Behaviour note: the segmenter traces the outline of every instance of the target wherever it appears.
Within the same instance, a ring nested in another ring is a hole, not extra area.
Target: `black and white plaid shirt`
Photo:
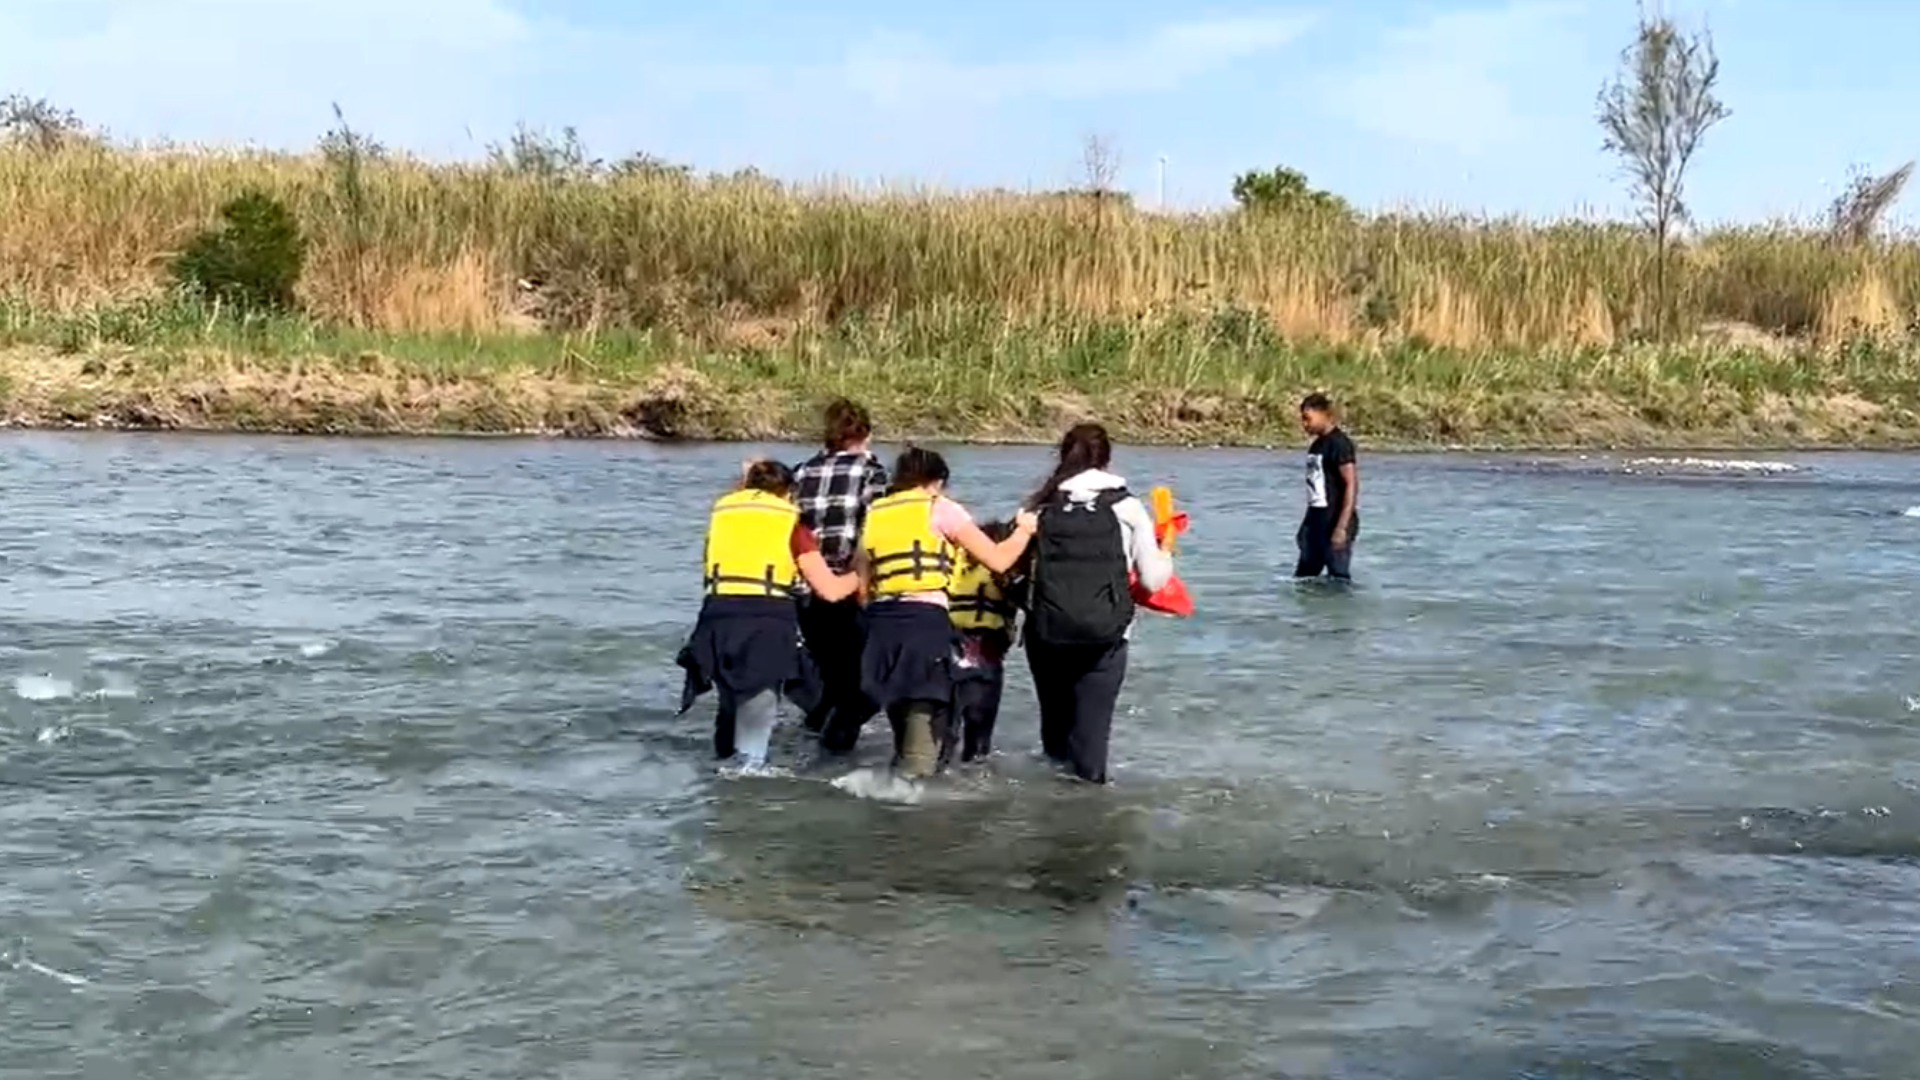
[[[887,470],[871,452],[821,452],[795,469],[800,522],[816,534],[824,561],[836,572],[846,572],[852,563],[868,505],[886,491]]]

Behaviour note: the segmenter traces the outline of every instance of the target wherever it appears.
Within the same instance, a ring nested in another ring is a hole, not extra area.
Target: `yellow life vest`
[[[758,490],[739,490],[719,498],[713,505],[707,532],[704,560],[704,582],[707,595],[788,597],[799,576],[790,541],[799,515],[798,507],[786,499]]]
[[[1013,617],[1013,609],[992,572],[963,551],[959,559],[959,567],[948,590],[950,618],[955,627],[964,630],[1005,630]]]
[[[869,567],[872,594],[881,597],[915,592],[944,591],[950,586],[954,564],[954,547],[933,530],[931,515],[936,496],[925,491],[911,490],[877,498],[869,507],[862,533],[862,543]]]

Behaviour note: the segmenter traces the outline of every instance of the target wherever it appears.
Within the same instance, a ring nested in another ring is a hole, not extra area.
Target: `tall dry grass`
[[[1173,310],[1240,309],[1288,338],[1351,344],[1410,339],[1467,351],[1610,345],[1651,324],[1651,246],[1624,226],[1383,216],[1353,220],[1203,215],[1170,218],[1072,199],[796,191],[759,180],[653,177],[555,182],[490,167],[371,163],[358,210],[323,157],[121,149],[79,144],[57,152],[0,149],[0,292],[40,310],[68,311],[157,289],[168,257],[240,190],[258,186],[287,201],[313,243],[302,296],[316,316],[380,329],[497,331],[539,320],[566,329],[654,326],[693,336],[752,344],[820,326],[905,320],[1119,327]],[[1906,328],[1920,302],[1920,246],[1907,239],[1837,246],[1806,230],[1743,228],[1708,232],[1683,246],[1674,301],[1680,326],[1735,324],[1759,335],[1830,339]]]

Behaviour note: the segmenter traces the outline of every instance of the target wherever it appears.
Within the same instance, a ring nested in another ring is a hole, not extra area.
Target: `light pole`
[[[1164,153],[1158,156],[1158,209],[1164,212],[1166,208],[1166,179],[1168,158]]]

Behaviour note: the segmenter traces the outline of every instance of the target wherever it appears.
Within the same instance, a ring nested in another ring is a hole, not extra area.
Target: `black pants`
[[[1048,759],[1067,766],[1082,780],[1101,784],[1107,781],[1107,762],[1112,720],[1127,669],[1128,643],[1124,640],[1108,645],[1051,645],[1029,639],[1025,645],[1040,707],[1042,748]]]
[[[862,727],[880,711],[861,691],[861,656],[865,638],[859,604],[852,600],[829,603],[810,598],[799,606],[800,632],[822,680],[821,703],[804,718],[808,729],[821,734],[824,747],[835,752],[846,752],[855,745]]]
[[[1294,573],[1295,578],[1319,577],[1323,572],[1337,579],[1350,580],[1351,561],[1358,530],[1357,520],[1350,527],[1346,545],[1336,549],[1332,543],[1334,521],[1331,515],[1309,514],[1302,522],[1296,534],[1299,556]]]
[[[970,762],[987,757],[991,753],[993,731],[996,723],[1004,688],[1004,670],[999,664],[970,670],[954,684],[954,703],[958,724],[950,724],[947,738],[943,744],[943,759],[951,760],[957,745],[961,762]]]

